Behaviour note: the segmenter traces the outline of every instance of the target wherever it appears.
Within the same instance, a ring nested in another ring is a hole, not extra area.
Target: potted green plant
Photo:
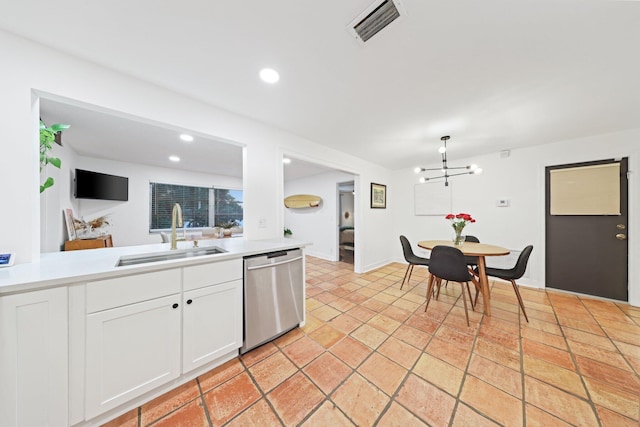
[[[231,220],[229,221],[220,223],[219,222],[218,227],[222,227],[224,236],[229,236],[233,233],[231,233],[231,228],[240,226],[239,225],[239,223],[235,220]]]
[[[288,228],[284,228],[284,237],[288,237],[292,235],[292,230]]]
[[[46,169],[47,165],[51,164],[53,166],[59,169],[61,166],[61,159],[53,156],[53,144],[56,143],[56,135],[63,130],[68,129],[71,125],[61,124],[54,124],[49,127],[46,126],[42,120],[40,120],[40,127],[39,131],[40,137],[40,153],[39,157],[40,167],[40,172]],[[47,188],[54,186],[54,179],[50,176],[45,179],[44,183],[40,185],[40,193],[44,192]]]

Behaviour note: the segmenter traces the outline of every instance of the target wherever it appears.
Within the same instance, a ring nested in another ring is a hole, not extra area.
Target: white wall
[[[465,227],[465,233],[478,236],[482,242],[498,244],[513,250],[520,250],[530,243],[535,247],[529,262],[529,277],[522,282],[537,287],[544,287],[545,231],[544,201],[545,166],[547,166],[629,156],[630,179],[629,184],[629,230],[640,229],[639,201],[640,175],[640,129],[596,136],[510,151],[510,157],[502,158],[496,153],[471,159],[449,159],[450,165],[480,164],[483,169],[483,174],[456,177],[451,179],[453,212],[468,212],[478,221]],[[405,234],[415,247],[417,241],[428,239],[450,239],[452,230],[450,224],[441,216],[414,216],[413,188],[417,181],[417,176],[410,170],[395,171],[393,180],[397,202],[404,208],[394,211],[395,235]],[[640,254],[640,239],[634,240],[632,233],[629,239],[630,274],[629,301],[635,305],[640,305],[640,270],[634,261]],[[400,242],[394,242],[395,259],[402,260]],[[497,199],[509,199],[511,205],[506,208],[496,206]]]
[[[161,239],[159,234],[149,234],[149,182],[155,182],[204,187],[218,187],[238,189],[242,189],[242,179],[218,175],[190,172],[167,168],[163,168],[80,156],[76,156],[74,164],[63,163],[63,175],[72,176],[75,168],[127,177],[129,181],[129,200],[125,202],[120,201],[77,199],[73,198],[73,187],[63,185],[51,187],[48,191],[57,191],[61,193],[60,199],[62,204],[66,200],[67,205],[63,206],[59,209],[60,215],[63,208],[72,208],[76,218],[81,218],[88,221],[107,214],[110,224],[108,231],[112,236],[114,246],[138,245],[152,243],[159,243]],[[66,235],[65,230],[59,230],[58,234],[47,233],[47,240],[57,241],[57,248],[61,245]],[[57,223],[61,222],[54,218]]]
[[[284,197],[297,194],[310,194],[322,197],[322,203],[316,208],[293,209],[285,208],[284,226],[292,230],[294,238],[314,243],[306,249],[308,254],[332,261],[338,261],[338,226],[339,222],[338,215],[338,183],[353,180],[354,176],[346,173],[335,171],[295,180],[289,180],[284,183]]]
[[[367,208],[369,182],[390,182],[390,171],[357,158],[325,147],[278,129],[206,104],[143,81],[138,80],[0,31],[0,43],[3,55],[3,77],[0,81],[0,114],[4,117],[3,136],[0,145],[5,155],[0,157],[0,180],[11,185],[3,186],[3,205],[0,231],[2,250],[17,252],[17,264],[37,260],[40,252],[40,206],[38,160],[38,100],[40,96],[64,102],[84,103],[167,125],[244,145],[243,179],[245,203],[244,238],[255,239],[282,237],[284,218],[282,179],[282,152],[295,152],[307,160],[329,164],[358,175],[366,190],[360,201],[358,222],[366,235],[382,228],[388,229],[392,222],[391,209],[372,212]],[[375,245],[367,245],[360,253],[362,265],[368,268],[384,264],[392,256],[385,238],[379,238]]]
[[[340,208],[339,215],[340,213],[339,224],[341,226],[354,226],[354,194],[350,191],[341,191],[339,196],[340,198]]]

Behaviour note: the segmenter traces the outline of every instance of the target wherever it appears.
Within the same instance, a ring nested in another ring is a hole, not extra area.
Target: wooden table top
[[[425,249],[431,250],[433,247],[441,245],[446,246],[455,247],[461,250],[464,255],[473,256],[498,256],[507,255],[511,252],[503,247],[481,243],[465,242],[461,245],[454,245],[451,240],[426,240],[424,241],[419,241],[418,246]]]

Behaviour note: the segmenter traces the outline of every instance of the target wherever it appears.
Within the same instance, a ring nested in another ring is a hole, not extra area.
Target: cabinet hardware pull
[[[188,303],[186,304],[191,304],[193,302],[192,299],[188,299],[186,302]]]
[[[175,309],[179,307],[179,304],[178,303],[174,303],[172,306],[173,309]]]

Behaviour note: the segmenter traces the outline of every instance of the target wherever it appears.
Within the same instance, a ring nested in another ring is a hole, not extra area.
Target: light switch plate
[[[498,208],[499,207],[509,207],[509,200],[507,199],[499,199],[496,204]]]

